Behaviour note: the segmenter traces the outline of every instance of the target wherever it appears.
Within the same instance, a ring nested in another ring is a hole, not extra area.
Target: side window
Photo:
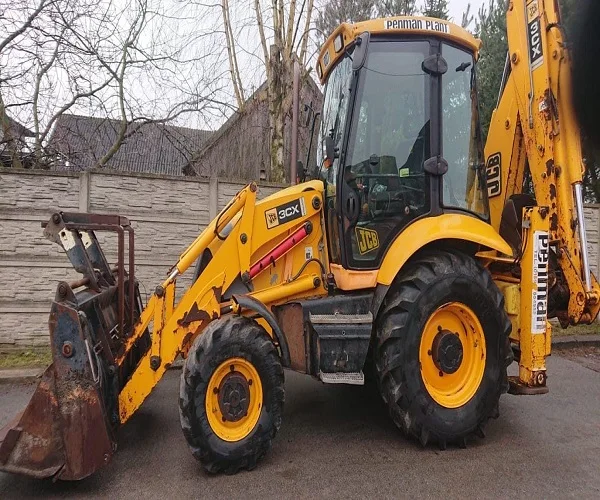
[[[325,184],[326,190],[327,216],[326,223],[328,230],[330,242],[328,246],[331,261],[338,264],[341,260],[341,243],[336,214],[336,185],[340,159],[335,159],[332,164],[326,165],[326,139],[333,140],[335,146],[341,150],[348,108],[352,70],[352,64],[350,56],[340,61],[330,74],[325,90],[321,124],[318,137],[319,145],[317,149],[317,159],[322,179]]]
[[[335,146],[341,149],[349,99],[349,93],[352,73],[351,64],[351,59],[348,57],[339,62],[332,72],[326,86],[323,110],[323,114],[319,134],[319,146],[317,154],[317,158],[322,175],[327,182],[328,187],[327,192],[328,196],[335,196],[336,173],[339,166],[339,159],[334,160],[333,165],[324,165],[325,159],[326,137],[332,138]]]
[[[487,218],[488,210],[486,188],[481,177],[481,166],[483,162],[482,142],[480,132],[477,97],[474,82],[475,78],[472,55],[464,50],[444,44],[443,53],[448,65],[448,72],[442,76],[442,105],[443,155],[448,163],[448,170],[443,179],[443,206],[457,208],[474,212]]]

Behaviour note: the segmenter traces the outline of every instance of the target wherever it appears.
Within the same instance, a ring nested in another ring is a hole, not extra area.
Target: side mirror
[[[309,126],[313,117],[314,112],[310,104],[304,104],[304,110],[306,114],[305,127]]]
[[[366,60],[367,52],[370,36],[369,32],[362,33],[356,40],[354,51],[352,55],[352,70],[357,71],[362,68]]]
[[[339,148],[336,147],[333,138],[332,138],[328,135],[325,140],[326,152],[326,158],[332,161],[337,158],[339,157]]]

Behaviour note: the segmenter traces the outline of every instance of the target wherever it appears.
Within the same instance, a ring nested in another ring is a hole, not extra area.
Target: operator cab
[[[341,25],[331,35],[320,52],[317,71],[325,90],[317,158],[320,175],[325,184],[327,223],[331,261],[348,269],[378,269],[389,246],[400,232],[417,219],[449,212],[465,213],[489,221],[489,212],[483,165],[483,145],[479,119],[475,74],[475,65],[480,42],[460,27],[438,19],[411,17],[398,17]]]

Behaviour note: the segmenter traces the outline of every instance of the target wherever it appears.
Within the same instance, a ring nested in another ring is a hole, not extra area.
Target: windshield
[[[422,173],[422,162],[428,158],[429,144],[429,94],[426,84],[426,75],[422,69],[423,60],[429,53],[429,42],[403,42],[402,44],[390,42],[375,42],[370,45],[368,60],[363,70],[364,79],[359,86],[358,105],[355,109],[348,147],[348,153],[345,164],[354,168],[370,169],[365,163],[371,164],[375,159],[381,164],[379,170],[402,177]]]
[[[454,207],[474,212],[484,217],[488,215],[487,196],[483,180],[483,152],[479,121],[478,105],[475,84],[475,73],[472,54],[450,45],[443,45],[442,54],[448,65],[448,70],[442,77],[442,105],[443,155],[448,164],[448,171],[444,177],[443,198],[443,206]]]
[[[444,208],[469,211],[483,218],[488,218],[487,192],[484,188],[482,163],[483,159],[472,54],[435,39],[397,39],[372,37],[369,42],[364,63],[357,72],[352,70],[352,58],[346,57],[332,70],[326,87],[318,157],[326,184],[328,229],[330,237],[330,258],[337,263],[343,257],[345,264],[354,269],[376,269],[394,238],[416,219],[428,214],[435,215],[442,213]],[[440,64],[440,73],[434,70],[433,61],[438,61],[440,55],[447,64]],[[431,169],[442,164],[442,158],[449,165],[446,172]],[[325,156],[326,144],[329,148],[329,159]]]

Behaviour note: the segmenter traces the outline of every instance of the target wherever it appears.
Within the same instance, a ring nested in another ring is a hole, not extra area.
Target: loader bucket
[[[72,480],[84,478],[108,462],[116,446],[106,413],[101,386],[93,379],[98,377],[88,358],[85,335],[79,324],[78,311],[54,302],[51,314],[50,325],[53,346],[62,338],[69,338],[66,350],[67,358],[62,352],[57,355],[53,352],[54,363],[45,370],[40,382],[24,412],[0,431],[0,470],[42,478],[52,477],[58,479]]]
[[[137,283],[133,275],[133,232],[126,218],[108,215],[57,213],[44,227],[46,237],[62,245],[75,269],[83,274],[83,278],[73,283],[59,282],[48,322],[53,362],[45,371],[30,401],[23,412],[0,431],[0,471],[22,474],[37,478],[76,480],[84,478],[109,462],[116,449],[116,433],[119,424],[118,393],[150,346],[149,333],[145,333],[128,351],[124,352],[125,341],[139,315],[142,306]],[[110,268],[94,233],[99,230],[115,231],[119,237],[118,260],[116,268]],[[130,255],[128,273],[124,267],[124,235],[128,231]]]

